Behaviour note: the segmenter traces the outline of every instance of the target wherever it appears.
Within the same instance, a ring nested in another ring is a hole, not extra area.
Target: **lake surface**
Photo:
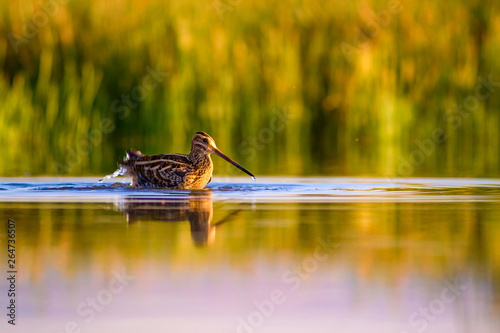
[[[2,268],[7,276],[7,222],[12,218],[16,223],[17,314],[15,332],[382,332],[499,332],[500,327],[500,179],[409,178],[405,179],[359,178],[259,178],[256,183],[246,178],[217,178],[203,191],[136,190],[112,181],[99,184],[96,178],[2,178],[0,182],[0,245],[3,250]],[[4,278],[0,281],[2,309],[7,306],[8,281]],[[0,331],[14,331],[3,313]]]

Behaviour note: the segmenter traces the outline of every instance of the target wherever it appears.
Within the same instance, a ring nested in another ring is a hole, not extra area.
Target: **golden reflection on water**
[[[289,257],[301,257],[313,251],[319,238],[332,237],[340,246],[337,255],[342,258],[356,258],[351,263],[362,277],[374,277],[384,265],[383,275],[392,276],[391,272],[408,272],[408,268],[418,269],[426,275],[440,275],[454,270],[487,265],[490,273],[500,273],[500,229],[500,211],[497,203],[456,203],[434,204],[422,203],[268,204],[249,205],[215,202],[215,208],[209,191],[205,196],[155,202],[136,198],[126,198],[115,205],[87,204],[0,204],[0,215],[4,224],[9,216],[19,222],[19,243],[28,264],[23,270],[30,273],[52,266],[68,273],[89,266],[104,266],[115,260],[124,261],[132,264],[137,260],[168,260],[175,265],[182,265],[188,260],[202,259],[198,255],[228,260],[237,266],[257,260],[252,256],[257,252],[267,253],[264,259],[268,261],[280,260],[282,255]],[[209,245],[210,251],[198,252],[195,245]]]
[[[343,203],[247,204],[213,201],[211,191],[205,191],[203,195],[195,194],[177,200],[153,201],[130,196],[114,204],[0,204],[0,217],[4,224],[9,216],[18,222],[18,248],[22,270],[20,284],[38,307],[23,303],[33,316],[46,313],[49,317],[54,314],[44,308],[44,294],[56,295],[60,303],[70,302],[63,290],[49,283],[48,277],[57,274],[64,284],[83,291],[90,282],[97,286],[111,277],[113,267],[123,267],[137,277],[134,288],[126,292],[140,298],[145,289],[163,296],[161,301],[146,298],[144,302],[153,302],[158,306],[171,306],[175,301],[169,301],[169,292],[164,290],[164,284],[171,284],[187,293],[184,297],[213,297],[211,289],[227,284],[228,295],[218,296],[218,303],[246,310],[252,303],[253,295],[283,285],[282,273],[290,269],[305,270],[304,263],[313,256],[320,243],[328,240],[337,245],[328,250],[328,256],[304,282],[305,294],[296,294],[307,302],[328,295],[320,306],[320,311],[327,311],[332,318],[336,318],[334,303],[355,300],[361,304],[375,302],[382,289],[387,302],[400,305],[406,311],[383,313],[383,318],[401,323],[403,329],[412,310],[420,306],[419,297],[430,297],[438,291],[444,279],[452,280],[458,276],[466,279],[473,297],[472,307],[483,304],[485,310],[465,314],[465,320],[452,313],[450,321],[481,320],[492,326],[500,313],[500,205],[494,202],[448,203]],[[357,316],[359,309],[346,305],[349,316]],[[194,282],[198,289],[197,296],[189,294]],[[297,307],[307,312],[312,310],[298,302]],[[419,290],[416,297],[409,297],[410,290]],[[347,293],[347,300],[339,300],[341,293]],[[348,283],[338,276],[351,276]],[[211,281],[212,287],[203,285],[205,280]],[[377,307],[373,307],[370,314],[378,313]],[[469,302],[465,296],[461,302]]]

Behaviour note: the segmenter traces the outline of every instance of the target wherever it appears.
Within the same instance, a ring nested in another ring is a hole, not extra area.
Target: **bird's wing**
[[[154,170],[165,171],[171,169],[181,169],[190,167],[191,163],[187,155],[177,154],[159,154],[157,155],[144,155],[140,156],[133,161],[133,166],[142,166],[146,170]]]
[[[194,169],[187,155],[177,154],[159,154],[157,155],[142,155],[130,160],[125,160],[123,164],[133,168],[133,173],[143,180],[153,184],[162,184],[165,186],[174,187],[183,182],[186,174]]]

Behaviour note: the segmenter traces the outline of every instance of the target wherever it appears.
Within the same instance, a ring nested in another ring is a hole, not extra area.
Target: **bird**
[[[102,182],[107,179],[119,176],[132,176],[132,181],[131,186],[136,188],[151,189],[161,188],[181,190],[197,190],[202,189],[212,180],[213,164],[210,155],[214,153],[235,166],[252,177],[255,182],[255,177],[252,173],[230,158],[218,149],[213,138],[205,132],[196,132],[193,137],[191,143],[191,150],[188,155],[180,154],[168,154],[146,155],[134,149],[128,150],[123,162],[116,171],[100,180]]]

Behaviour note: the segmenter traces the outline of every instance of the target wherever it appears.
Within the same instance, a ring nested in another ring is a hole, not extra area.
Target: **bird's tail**
[[[102,179],[99,180],[100,183],[108,179],[120,176],[124,176],[128,174],[128,170],[127,166],[132,165],[133,165],[133,161],[144,155],[139,151],[137,151],[133,149],[127,151],[127,154],[122,164],[120,164],[118,169],[113,173],[106,176]]]
[[[141,152],[133,149],[127,151],[127,155],[124,160],[125,161],[131,160],[135,160],[142,156],[145,156]]]

